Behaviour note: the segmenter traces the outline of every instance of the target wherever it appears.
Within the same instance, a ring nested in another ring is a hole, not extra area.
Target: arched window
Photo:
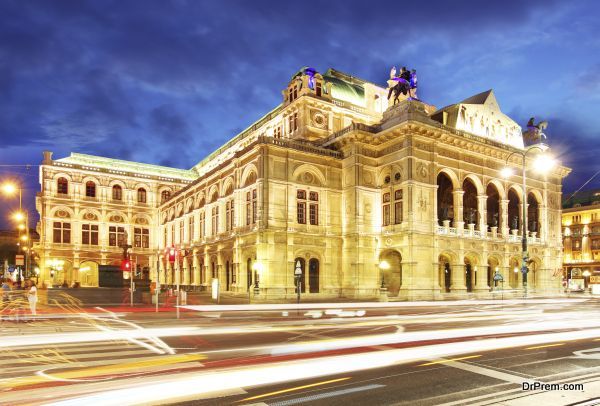
[[[171,195],[170,191],[166,190],[165,190],[161,192],[161,203],[163,203],[168,200],[169,200]]]
[[[86,184],[86,192],[85,196],[93,198],[96,197],[96,186],[94,182],[92,181],[88,181]]]
[[[114,185],[112,189],[112,196],[113,200],[122,200],[122,187],[119,185]]]
[[[137,199],[139,203],[146,203],[147,201],[147,197],[146,190],[143,188],[139,188],[137,192]]]
[[[57,180],[57,193],[62,194],[68,194],[68,181],[66,178],[62,177]]]

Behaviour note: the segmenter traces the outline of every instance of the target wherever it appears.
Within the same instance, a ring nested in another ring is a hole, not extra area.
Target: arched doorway
[[[519,205],[520,200],[517,194],[514,189],[510,189],[508,193],[508,225],[511,230],[516,229],[520,229],[520,221],[521,223]]]
[[[465,224],[476,224],[479,217],[477,195],[477,189],[475,185],[471,180],[467,178],[463,183],[463,188],[464,192],[463,199],[463,216]]]
[[[453,185],[451,179],[447,174],[442,172],[437,176],[437,184],[438,188],[437,193],[438,225],[443,225],[443,220],[448,220],[453,221],[454,217],[453,189]]]
[[[300,264],[300,268],[302,272],[300,279],[301,285],[301,292],[305,294],[306,288],[306,271],[305,262],[304,258],[298,257],[294,260],[294,272],[296,268],[298,263]],[[297,279],[295,277],[294,280],[295,285],[296,283]],[[296,286],[296,291],[297,289],[297,285],[294,286]]]
[[[489,183],[486,189],[486,193],[487,197],[486,204],[487,219],[488,231],[490,231],[492,227],[500,227],[500,196],[497,187],[493,183]]]
[[[465,282],[467,290],[467,292],[472,292],[473,290],[473,285],[475,280],[474,271],[474,267],[469,259],[465,258]]]
[[[319,293],[319,260],[315,258],[311,258],[309,261],[309,293]]]
[[[529,232],[534,232],[539,234],[540,230],[539,213],[539,203],[537,199],[533,193],[529,193],[527,200],[528,207],[527,212],[527,227]]]
[[[509,279],[509,283],[510,287],[514,289],[518,288],[519,281],[520,265],[520,260],[516,258],[512,258],[509,263],[509,272],[510,274]]]
[[[538,258],[534,258],[528,265],[528,277],[527,281],[528,285],[528,288],[533,288],[533,289],[537,288],[537,274],[540,267],[541,262]]]
[[[229,291],[230,289],[230,281],[231,277],[230,272],[230,265],[229,261],[226,261],[226,291]]]
[[[247,285],[248,291],[252,285],[252,260],[251,258],[247,258],[247,263],[246,261],[247,269]]]
[[[380,256],[379,267],[381,272],[382,284],[386,287],[389,294],[394,296],[398,295],[400,289],[402,284],[402,258],[400,252],[393,250],[383,252]]]
[[[450,264],[450,258],[444,255],[440,255],[438,260],[440,267],[440,280],[443,284],[442,289],[447,293],[451,292],[452,276],[452,270]]]

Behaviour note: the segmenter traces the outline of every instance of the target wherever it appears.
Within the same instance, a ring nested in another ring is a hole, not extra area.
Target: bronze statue
[[[544,131],[548,125],[548,121],[541,121],[534,125],[535,118],[531,117],[527,124],[527,129],[523,131],[523,135],[525,140],[533,144],[541,143],[543,139],[547,139],[546,134],[545,136]]]

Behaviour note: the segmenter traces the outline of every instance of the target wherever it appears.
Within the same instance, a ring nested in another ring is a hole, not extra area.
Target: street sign
[[[15,265],[17,266],[21,266],[25,265],[24,259],[24,255],[16,255],[15,258]]]

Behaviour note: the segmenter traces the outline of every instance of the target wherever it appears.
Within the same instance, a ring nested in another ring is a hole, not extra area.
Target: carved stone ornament
[[[89,220],[98,220],[97,216],[94,214],[90,212],[88,212],[84,215],[84,219]]]
[[[391,246],[392,244],[392,240],[391,238],[387,238],[385,242],[386,246]]]
[[[426,166],[422,163],[420,163],[417,168],[417,172],[421,178],[426,178],[428,175],[428,170]]]
[[[326,119],[324,115],[320,112],[315,112],[313,115],[313,122],[316,127],[321,128],[326,128]]]
[[[363,180],[365,184],[370,185],[372,184],[373,180],[373,176],[371,172],[365,171],[363,176]]]
[[[394,176],[394,178],[397,182],[398,181],[401,179],[401,175],[400,172],[396,172]]]
[[[365,206],[365,212],[368,214],[372,213],[371,212],[371,205],[370,203],[366,203]]]
[[[122,216],[118,215],[114,215],[110,217],[110,221],[113,222],[119,223],[123,221],[123,220]]]
[[[310,173],[309,172],[305,172],[302,176],[302,181],[309,184],[313,183],[314,179],[314,176]]]
[[[56,212],[56,216],[62,218],[66,218],[70,217],[69,213],[67,211],[63,210],[59,210]]]
[[[147,219],[143,218],[144,217],[140,217],[136,219],[136,223],[141,225],[145,225],[149,223],[148,222]]]

